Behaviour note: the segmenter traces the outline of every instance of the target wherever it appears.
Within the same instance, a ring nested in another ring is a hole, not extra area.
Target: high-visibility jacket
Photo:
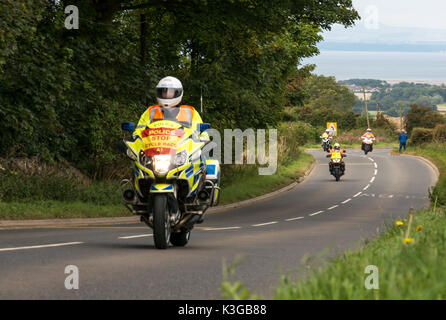
[[[371,133],[367,132],[361,137],[364,138],[370,138],[375,139],[375,136]]]
[[[331,135],[325,132],[321,135],[321,138],[330,138],[331,136]]]
[[[333,158],[343,158],[345,154],[344,153],[342,150],[331,149],[329,153],[329,154],[333,160]]]
[[[145,129],[147,125],[156,121],[165,120],[170,120],[178,122],[187,127],[191,128],[196,129],[197,124],[203,123],[201,117],[197,111],[192,106],[182,105],[178,107],[170,108],[161,107],[160,105],[153,105],[148,108],[142,115],[133,134],[135,137],[136,135],[141,136],[141,132]]]

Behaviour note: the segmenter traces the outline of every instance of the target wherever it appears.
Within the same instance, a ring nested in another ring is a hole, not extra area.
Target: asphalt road
[[[307,180],[294,189],[276,198],[263,201],[250,206],[207,216],[205,222],[193,231],[188,247],[156,250],[153,244],[152,231],[143,224],[18,230],[0,230],[0,299],[221,299],[222,261],[232,262],[237,255],[244,255],[242,262],[236,269],[234,280],[241,280],[250,289],[266,298],[270,298],[279,281],[280,274],[290,272],[292,277],[301,276],[303,271],[299,267],[304,256],[317,256],[327,248],[329,256],[348,248],[357,248],[361,239],[373,237],[392,219],[407,214],[410,207],[419,208],[429,205],[428,188],[435,184],[436,177],[434,171],[422,161],[416,158],[391,156],[389,150],[377,149],[366,157],[358,150],[348,150],[346,175],[337,183],[328,171],[328,160],[321,151],[311,151],[318,163]],[[64,272],[67,265],[74,265],[78,267],[80,277],[78,290],[67,290],[64,285],[67,276]]]

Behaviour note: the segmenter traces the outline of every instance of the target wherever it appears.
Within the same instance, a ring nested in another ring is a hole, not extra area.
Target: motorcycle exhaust
[[[124,201],[131,203],[134,201],[135,197],[136,196],[134,191],[132,190],[125,190],[123,194],[123,197]]]
[[[203,201],[207,201],[210,197],[210,194],[205,190],[203,190],[198,193],[198,198],[199,200],[205,202]]]

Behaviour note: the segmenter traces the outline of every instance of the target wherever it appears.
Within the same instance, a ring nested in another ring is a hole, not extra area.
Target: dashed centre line
[[[332,210],[338,207],[340,205],[335,205],[331,207],[326,210]]]
[[[357,194],[353,196],[355,198],[359,196],[359,194],[360,196],[362,192],[358,192]]]
[[[309,214],[309,216],[315,216],[320,214],[324,212],[325,211],[319,211],[312,214]]]
[[[42,245],[28,246],[20,247],[6,248],[2,248],[1,247],[0,252],[9,251],[21,250],[32,249],[46,248],[55,247],[65,246],[82,244],[85,242],[69,242],[67,243],[62,243],[52,244]]]
[[[365,191],[366,190],[370,187],[370,184],[368,184],[363,190]]]
[[[203,229],[203,230],[210,231],[228,230],[240,229],[242,227],[236,226],[234,227],[225,227],[221,228],[209,227]]]
[[[294,218],[287,219],[284,221],[289,221],[287,222],[291,221],[300,220],[305,218],[303,217],[298,217]]]
[[[254,227],[258,227],[270,225],[279,223],[277,222],[279,221],[272,221],[274,222],[269,222],[260,224],[252,225]]]
[[[342,204],[345,204],[351,201],[353,199],[349,198],[351,199],[348,199],[342,202]]]
[[[371,181],[370,179],[370,183],[373,183],[375,179],[375,177],[372,177]]]
[[[141,234],[143,235],[138,235],[128,236],[118,237],[118,239],[131,239],[135,238],[148,237],[153,236],[153,234]]]

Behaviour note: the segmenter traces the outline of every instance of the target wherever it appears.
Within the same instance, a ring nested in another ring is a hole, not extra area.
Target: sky
[[[363,20],[368,18],[376,12],[378,13],[378,18],[380,23],[388,26],[399,27],[414,27],[436,29],[446,29],[446,21],[445,17],[446,11],[446,1],[442,0],[353,0],[353,5],[360,13]]]
[[[375,42],[390,43],[393,41],[400,43],[433,42],[439,43],[446,43],[446,0],[353,0],[353,5],[358,11],[362,19],[353,27],[346,29],[341,26],[335,26],[332,31],[328,31],[323,34],[326,41],[339,42]]]

